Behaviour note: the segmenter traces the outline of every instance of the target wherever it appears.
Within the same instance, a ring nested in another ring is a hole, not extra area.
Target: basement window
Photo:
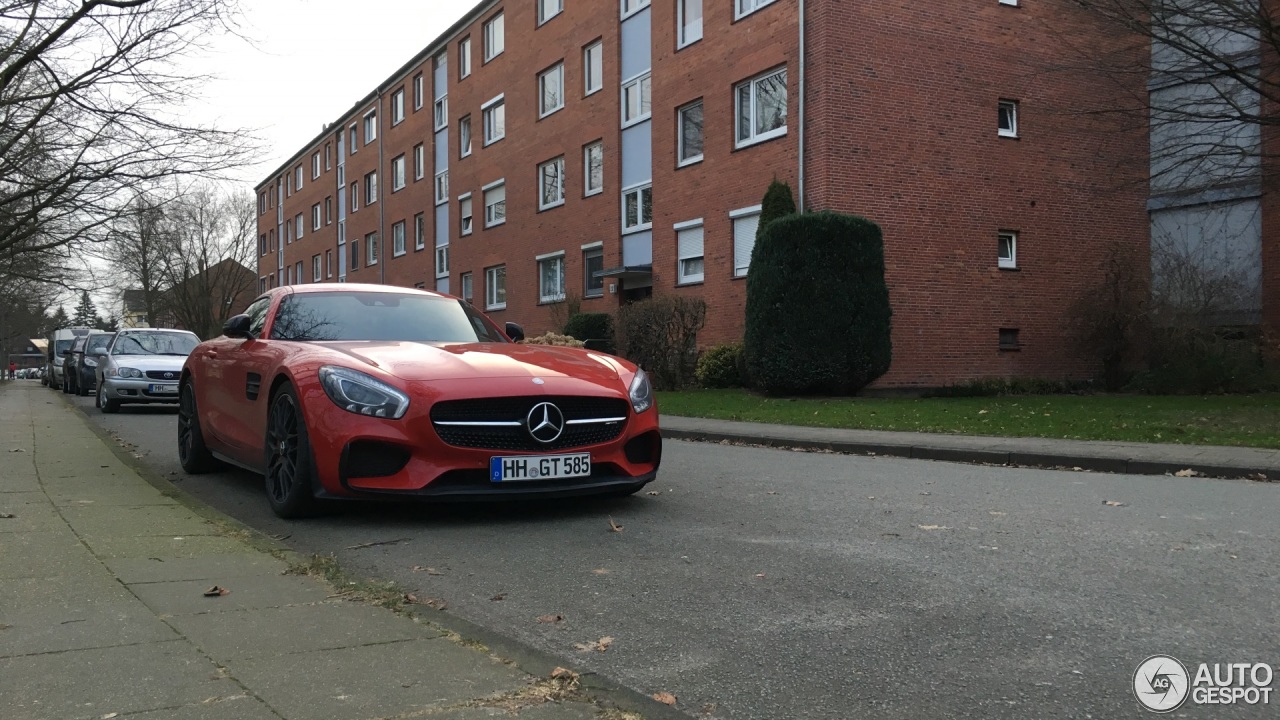
[[[1019,339],[1019,329],[1013,328],[999,328],[999,349],[1002,351],[1015,351],[1020,350],[1021,346]]]

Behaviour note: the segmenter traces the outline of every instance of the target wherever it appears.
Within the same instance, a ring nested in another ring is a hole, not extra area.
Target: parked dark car
[[[96,388],[96,369],[99,355],[105,353],[116,333],[108,332],[93,332],[86,336],[77,338],[64,365],[64,376],[67,385],[66,390],[79,396],[89,396]]]

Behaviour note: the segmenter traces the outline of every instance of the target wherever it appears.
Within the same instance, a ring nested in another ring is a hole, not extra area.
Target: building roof
[[[139,289],[127,289],[122,292],[123,309],[125,313],[145,312],[145,294],[143,290]]]

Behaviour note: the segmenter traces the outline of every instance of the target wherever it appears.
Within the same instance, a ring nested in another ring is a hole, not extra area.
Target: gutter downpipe
[[[798,110],[799,122],[798,153],[798,193],[799,197],[798,210],[803,213],[806,209],[805,194],[805,129],[806,117],[805,112],[806,82],[806,43],[805,0],[799,0],[799,106]]]

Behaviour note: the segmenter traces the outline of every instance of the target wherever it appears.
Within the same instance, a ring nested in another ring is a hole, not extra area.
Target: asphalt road
[[[302,522],[280,521],[269,513],[258,478],[240,471],[185,479],[177,465],[174,410],[141,408],[104,416],[77,397],[92,420],[138,446],[146,461],[197,497],[306,553],[335,553],[354,572],[397,581],[425,596],[443,598],[451,612],[645,692],[670,691],[689,715],[740,720],[898,718],[1110,718],[1147,716],[1132,695],[1133,672],[1144,658],[1162,652],[1192,663],[1280,662],[1280,486],[1217,480],[1041,471],[669,442],[654,495],[544,507],[345,506],[329,516]],[[1234,718],[1275,717],[1277,698],[1270,707],[1184,707],[1175,717]],[[607,636],[615,639],[604,654],[574,647]],[[404,542],[352,550],[353,545],[394,540]],[[564,615],[559,623],[538,623],[547,614]]]

